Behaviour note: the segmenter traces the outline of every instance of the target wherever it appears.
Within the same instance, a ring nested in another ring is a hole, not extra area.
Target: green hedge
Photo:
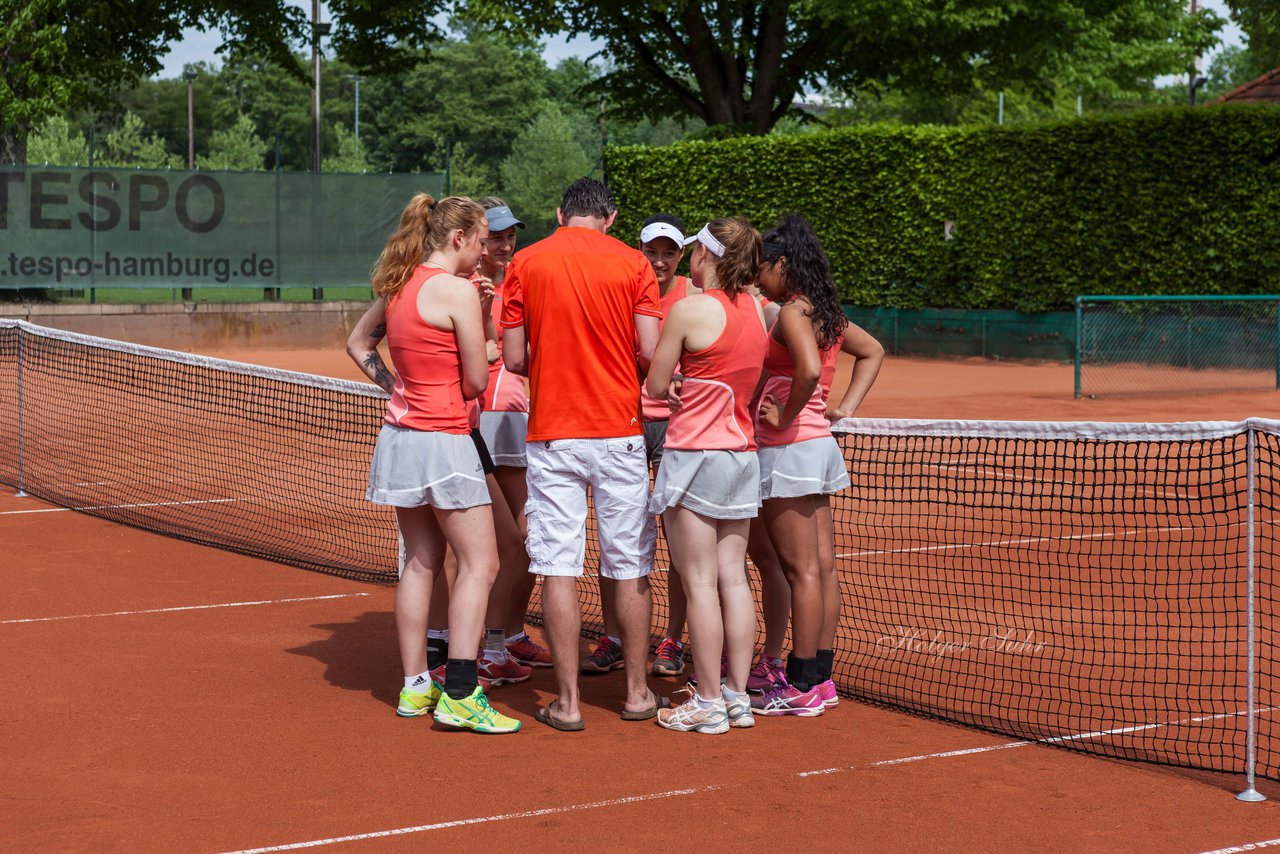
[[[785,211],[800,211],[812,220],[832,258],[836,281],[845,299],[854,305],[902,308],[943,307],[1042,311],[1067,309],[1078,294],[1273,293],[1280,289],[1280,109],[1269,107],[1210,107],[1160,110],[1025,127],[983,128],[849,128],[801,136],[755,137],[680,143],[665,148],[609,147],[605,169],[621,210],[614,234],[632,240],[644,218],[657,210],[680,214],[692,227],[718,215],[742,214],[764,229]],[[946,221],[954,222],[952,240],[943,239]]]

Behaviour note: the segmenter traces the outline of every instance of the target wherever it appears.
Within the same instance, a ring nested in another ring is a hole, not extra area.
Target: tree
[[[448,194],[478,198],[495,194],[497,190],[496,171],[469,151],[465,143],[460,142],[453,145],[448,158]]]
[[[45,120],[28,138],[27,161],[33,164],[47,164],[67,166],[88,166],[88,148],[84,134],[77,129],[63,116],[54,116]]]
[[[253,121],[241,113],[231,127],[213,132],[209,142],[209,155],[197,159],[198,168],[227,171],[251,171],[264,169],[265,159],[269,146],[257,134]]]
[[[1232,16],[1240,26],[1245,35],[1252,66],[1252,76],[1258,76],[1270,70],[1280,66],[1280,7],[1272,0],[1226,0]]]
[[[538,34],[571,31],[601,39],[616,66],[591,86],[607,93],[613,108],[626,118],[681,115],[755,134],[764,134],[793,109],[793,101],[804,91],[833,87],[850,93],[898,90],[955,93],[979,87],[993,92],[1018,83],[1049,99],[1056,80],[1103,89],[1127,87],[1158,74],[1184,72],[1192,56],[1215,42],[1213,34],[1224,22],[1212,12],[1186,13],[1184,0],[865,0],[479,0],[472,0],[465,14],[494,26],[518,25]]]
[[[97,160],[104,166],[156,169],[181,168],[185,163],[179,156],[166,150],[163,140],[145,131],[143,120],[135,114],[127,113],[121,126],[106,136],[103,155]]]
[[[160,71],[160,60],[185,27],[218,28],[226,39],[223,50],[253,50],[276,57],[288,56],[288,41],[305,33],[303,12],[285,0],[251,0],[232,4],[221,0],[134,0],[126,5],[112,0],[0,0],[0,161],[25,162],[27,136],[43,119],[77,107],[110,108],[117,87]]]
[[[518,134],[510,155],[501,163],[500,174],[504,197],[530,229],[529,239],[536,239],[549,233],[555,228],[555,210],[562,198],[565,188],[573,181],[590,173],[593,165],[581,147],[574,139],[573,129],[554,102],[539,103],[538,116]]]
[[[324,172],[363,173],[371,171],[363,144],[355,138],[354,133],[339,123],[335,123],[333,127],[336,144],[333,154],[323,158],[322,168]]]

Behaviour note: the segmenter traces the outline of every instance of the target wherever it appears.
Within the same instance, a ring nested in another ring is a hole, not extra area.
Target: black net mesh
[[[844,694],[1013,736],[1106,755],[1217,771],[1240,771],[1246,751],[1248,509],[1247,462],[1250,435],[1257,440],[1256,515],[1259,775],[1280,781],[1280,751],[1272,707],[1278,705],[1275,642],[1276,469],[1280,447],[1274,423],[1184,425],[1172,432],[1150,425],[1019,425],[931,422],[890,430],[884,422],[854,422],[839,434],[854,485],[832,501],[843,614],[837,637],[835,679]],[[394,583],[398,555],[393,515],[363,498],[369,462],[385,403],[372,387],[101,341],[11,323],[0,326],[0,480],[54,503],[152,531],[361,581]],[[653,636],[662,635],[667,619],[667,554],[660,540],[654,584]],[[586,634],[601,628],[594,548],[589,546],[583,623]]]

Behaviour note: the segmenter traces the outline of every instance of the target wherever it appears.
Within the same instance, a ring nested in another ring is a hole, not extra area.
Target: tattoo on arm
[[[377,325],[370,331],[369,336],[373,341],[381,341],[386,335],[386,323],[382,322]]]
[[[390,394],[393,390],[394,378],[383,362],[379,353],[375,351],[368,354],[362,363],[371,379]]]

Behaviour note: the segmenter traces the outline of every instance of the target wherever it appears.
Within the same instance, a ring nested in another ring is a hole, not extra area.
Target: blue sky
[[[163,70],[158,76],[164,78],[172,78],[180,76],[184,64],[203,61],[216,64],[219,60],[214,52],[221,42],[218,32],[202,32],[192,29],[184,31],[182,40],[171,44],[171,52],[163,58]],[[553,66],[563,59],[572,56],[584,58],[599,50],[599,45],[588,38],[561,36],[545,41],[544,57],[548,64]],[[1243,41],[1241,31],[1232,21],[1220,34],[1223,40],[1217,51],[1226,46],[1241,45]],[[1201,7],[1212,9],[1225,18],[1230,18],[1224,0],[1201,0]],[[321,3],[321,20],[328,20],[326,4]],[[1206,69],[1216,50],[1206,56],[1201,67]],[[292,4],[309,10],[310,3],[296,2]],[[1171,77],[1160,81],[1167,84],[1178,78]]]

